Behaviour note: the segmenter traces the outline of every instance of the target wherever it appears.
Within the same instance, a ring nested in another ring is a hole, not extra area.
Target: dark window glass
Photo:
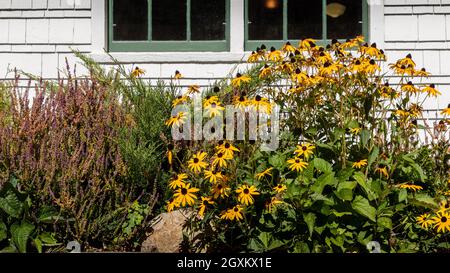
[[[341,39],[352,38],[358,35],[362,34],[362,0],[327,0],[327,39]]]
[[[225,40],[225,12],[226,14],[225,0],[218,0],[214,1],[208,0],[191,0],[191,40]]]
[[[116,41],[133,41],[148,40],[148,7],[147,0],[134,0],[132,5],[129,0],[114,0],[113,5],[114,9],[113,12],[114,24],[113,39]]]
[[[303,0],[289,0],[288,3],[288,39],[302,39],[307,38],[322,39],[322,1],[318,0],[311,0],[307,1]]]
[[[158,41],[163,41],[186,40],[186,0],[154,0],[152,7],[152,39]]]
[[[283,40],[283,0],[248,0],[248,17],[249,21],[248,30],[248,36],[249,40]]]

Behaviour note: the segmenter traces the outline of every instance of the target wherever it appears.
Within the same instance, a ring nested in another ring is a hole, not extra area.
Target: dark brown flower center
[[[240,96],[239,100],[240,102],[244,102],[245,101],[245,97],[244,96]]]
[[[204,200],[203,203],[204,206],[207,206],[208,205],[208,201],[206,200]]]
[[[255,98],[255,100],[259,102],[259,100],[260,102],[262,98],[261,97],[261,96],[257,95]]]
[[[232,210],[234,210],[234,212],[238,212],[240,210],[236,207]]]
[[[225,146],[226,149],[229,149],[231,145],[228,143],[226,143]]]
[[[219,190],[220,190],[224,187],[222,185],[218,185],[217,188]]]
[[[218,153],[217,156],[218,158],[222,158],[223,156],[223,154],[222,153]]]
[[[244,189],[243,193],[245,194],[249,194],[249,189],[245,188],[247,189]]]
[[[308,147],[304,146],[302,148],[303,151],[306,151],[308,149],[306,148]]]
[[[300,161],[301,160],[297,159],[296,158],[295,163],[300,163]]]
[[[193,161],[195,164],[199,162],[199,159],[198,158],[194,158]]]
[[[441,218],[441,222],[444,223],[448,222],[447,221],[447,218],[445,216]]]
[[[189,192],[188,191],[186,188],[182,188],[181,190],[181,194],[184,195],[185,195]]]

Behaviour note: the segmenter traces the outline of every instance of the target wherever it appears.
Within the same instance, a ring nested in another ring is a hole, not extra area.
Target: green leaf
[[[27,222],[22,222],[21,226],[16,223],[11,226],[12,241],[13,241],[18,250],[22,253],[26,253],[27,245],[27,243],[31,234],[34,230],[35,226]]]
[[[315,168],[324,173],[329,173],[333,171],[332,166],[330,163],[323,159],[319,158],[315,158],[313,159],[313,163],[315,167]]]
[[[353,176],[353,177],[357,182],[364,190],[366,193],[369,200],[373,200],[379,196],[372,190],[367,181],[365,175],[361,172],[356,172]]]
[[[42,253],[42,241],[38,238],[37,238],[33,240],[34,242],[34,244],[36,248],[38,251],[38,253]]]
[[[392,229],[392,222],[391,218],[387,217],[381,217],[377,219],[378,226],[383,227],[388,229]]]
[[[282,170],[285,165],[286,157],[284,155],[280,154],[275,154],[269,158],[269,164],[278,169]]]
[[[379,154],[379,148],[375,146],[370,154],[368,158],[368,167],[367,165],[368,169],[377,158]]]
[[[360,134],[361,142],[362,146],[367,146],[367,144],[370,138],[370,132],[368,130],[364,129],[363,129]]]
[[[4,222],[0,220],[0,242],[7,238],[7,227]]]
[[[422,193],[418,193],[412,198],[411,198],[410,202],[416,205],[424,207],[433,209],[438,207],[439,206],[435,200],[433,198],[426,194]]]
[[[315,193],[322,194],[322,192],[325,186],[328,185],[334,185],[336,180],[334,176],[334,172],[330,172],[332,173],[326,173],[321,175],[311,187],[311,190],[315,192]]]
[[[345,181],[347,182],[342,182],[338,184],[337,190],[335,193],[339,198],[343,200],[350,201],[353,199],[353,189],[356,187],[357,183],[358,182],[352,181]]]
[[[306,223],[307,224],[310,235],[311,237],[314,230],[314,227],[317,216],[313,213],[309,213],[305,215],[304,216],[304,220]]]
[[[370,205],[368,200],[365,198],[361,196],[356,196],[353,202],[352,203],[352,208],[361,215],[366,217],[372,221],[375,222],[376,214],[376,209]]]
[[[398,195],[398,199],[399,203],[402,202],[407,199],[407,190],[405,189],[400,189]]]
[[[5,198],[0,198],[0,209],[1,209],[5,212],[11,216],[15,218],[19,218],[22,211],[22,205],[18,198],[14,193],[10,192],[9,193]]]

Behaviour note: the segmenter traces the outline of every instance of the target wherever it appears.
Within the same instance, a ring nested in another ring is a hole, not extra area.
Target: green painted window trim
[[[249,20],[248,15],[248,0],[245,0],[244,20],[245,26],[245,43],[244,45],[245,51],[251,51],[264,44],[269,47],[273,46],[276,48],[281,48],[288,40],[288,29],[287,31],[288,23],[287,9],[289,0],[283,0],[283,40],[248,40],[248,24]],[[369,41],[369,34],[368,5],[367,0],[362,0],[362,35]],[[324,45],[332,41],[326,37],[327,31],[327,20],[326,9],[324,8],[322,10],[322,39],[316,44]],[[314,1],[322,1],[322,5],[326,8],[326,0],[311,0]],[[289,40],[292,44],[297,44],[301,41],[297,40]]]
[[[111,52],[184,52],[207,51],[215,52],[230,51],[230,0],[226,0],[225,29],[225,40],[203,41],[190,41],[190,6],[191,0],[187,0],[186,16],[187,24],[186,23],[187,31],[187,41],[151,41],[152,26],[151,21],[152,0],[148,0],[148,12],[149,16],[148,21],[148,28],[149,37],[148,41],[113,41],[113,0],[108,0],[108,51]]]

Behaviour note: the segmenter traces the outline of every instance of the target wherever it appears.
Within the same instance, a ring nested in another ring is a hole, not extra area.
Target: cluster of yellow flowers
[[[444,233],[446,232],[450,232],[450,201],[441,201],[439,209],[431,213],[425,213],[421,215],[416,218],[417,223],[424,229],[428,230],[431,227],[435,229],[438,233],[440,232]]]

